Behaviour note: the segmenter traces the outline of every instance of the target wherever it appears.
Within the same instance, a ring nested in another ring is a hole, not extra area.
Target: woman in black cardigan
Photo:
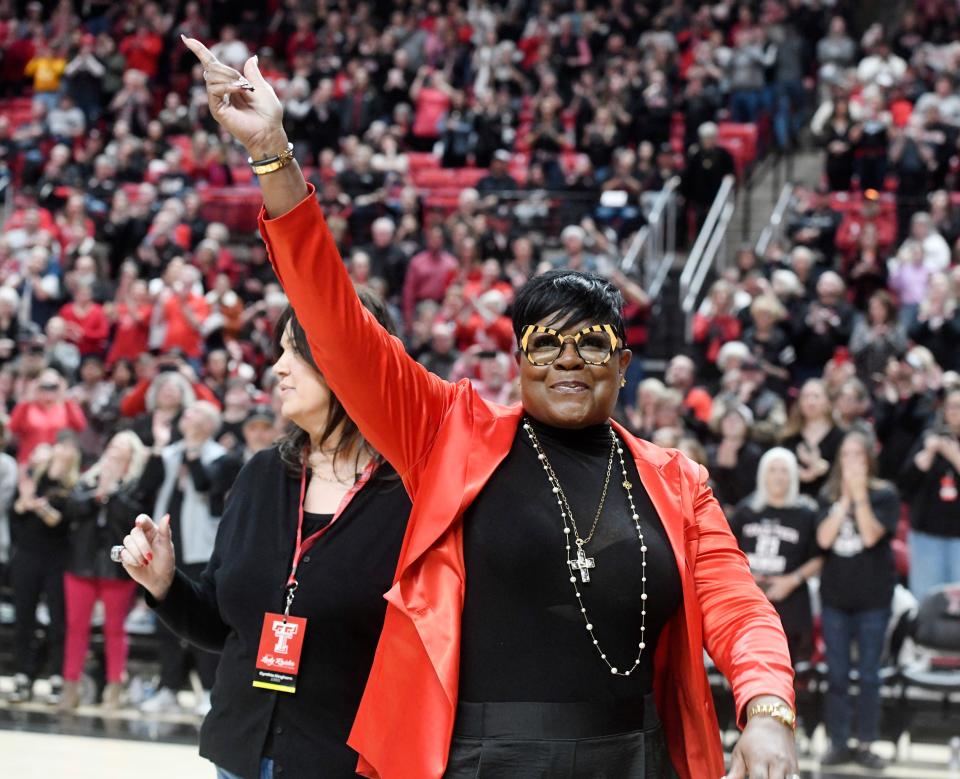
[[[117,544],[132,527],[132,518],[146,507],[139,500],[138,484],[147,456],[147,450],[133,431],[122,431],[113,436],[99,460],[84,473],[68,496],[62,513],[70,528],[70,554],[63,585],[66,603],[66,633],[63,669],[64,687],[59,706],[62,710],[75,709],[80,703],[80,681],[89,645],[92,613],[97,600],[104,605],[103,629],[107,683],[103,691],[102,701],[105,708],[117,708],[120,703],[128,649],[125,621],[137,587],[124,572],[111,563],[109,552],[111,545]]]
[[[384,594],[391,586],[411,503],[394,471],[366,444],[315,366],[304,331],[289,308],[277,325],[279,359],[273,368],[279,379],[283,415],[297,426],[277,446],[258,453],[244,466],[229,496],[210,563],[198,582],[176,572],[167,516],[156,523],[141,515],[119,554],[126,570],[150,592],[148,600],[174,632],[205,648],[222,652],[211,708],[201,730],[200,753],[217,764],[219,778],[278,776],[354,777],[358,756],[345,745],[367,678],[385,614]],[[276,653],[285,604],[289,604],[290,625],[306,618],[298,672],[293,683],[269,668],[258,669],[262,637]],[[386,327],[389,316],[383,304],[361,289],[361,300]],[[303,528],[299,565],[295,565],[301,499]],[[312,546],[308,539],[319,531],[323,533]]]

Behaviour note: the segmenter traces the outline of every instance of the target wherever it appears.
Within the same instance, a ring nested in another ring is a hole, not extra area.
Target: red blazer
[[[386,613],[382,635],[348,744],[360,753],[359,773],[385,779],[435,779],[444,773],[457,704],[461,616],[465,576],[462,543],[462,514],[507,454],[517,430],[523,409],[490,404],[478,397],[467,380],[452,385],[431,374],[407,355],[401,342],[385,332],[359,302],[311,188],[310,195],[287,214],[269,221],[262,212],[260,225],[273,265],[309,338],[312,353],[327,382],[371,444],[395,466],[411,496],[413,507]],[[673,762],[682,779],[719,779],[724,772],[723,752],[703,660],[705,648],[731,683],[742,724],[746,702],[759,694],[773,694],[793,703],[793,672],[778,615],[756,585],[719,506],[706,484],[706,471],[674,450],[660,449],[616,427],[634,457],[641,478],[666,529],[682,579],[683,607],[666,626],[655,656],[655,694]]]

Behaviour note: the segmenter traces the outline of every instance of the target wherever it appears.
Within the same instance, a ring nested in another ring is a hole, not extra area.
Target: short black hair
[[[599,324],[610,324],[623,345],[626,339],[623,317],[624,300],[619,290],[612,282],[598,275],[569,270],[553,270],[533,278],[518,291],[513,308],[513,328],[518,344],[524,327],[537,323],[549,316],[554,315],[546,324],[560,330],[573,324],[584,321]]]

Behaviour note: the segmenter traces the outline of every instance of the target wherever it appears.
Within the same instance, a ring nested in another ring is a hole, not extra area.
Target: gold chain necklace
[[[581,538],[570,506],[565,495],[559,485],[559,481],[541,446],[538,438],[532,427],[525,424],[525,428],[530,436],[538,453],[538,458],[547,472],[549,477],[554,485],[553,492],[558,495],[566,512],[570,516],[571,525],[578,549],[582,549],[593,539],[601,516],[608,490],[617,441],[612,441],[601,497],[590,531],[586,538]],[[584,581],[589,581],[589,574],[584,570],[586,577]]]
[[[565,496],[531,425],[524,419],[523,427],[533,445],[544,468],[561,512],[566,540],[565,548],[566,562],[571,574],[569,578],[589,635],[596,650],[612,675],[629,676],[638,668],[645,646],[647,591],[647,548],[632,493],[632,486],[627,473],[622,447],[611,427],[612,448],[619,457],[624,487],[629,505],[631,518],[637,531],[641,554],[641,620],[638,652],[631,667],[623,671],[613,665],[600,645],[593,625],[589,618],[575,573],[579,571],[582,583],[590,582],[589,569],[595,568],[595,559],[586,557],[582,544],[577,542],[577,559],[571,559],[571,546],[569,542],[569,535],[576,532]]]

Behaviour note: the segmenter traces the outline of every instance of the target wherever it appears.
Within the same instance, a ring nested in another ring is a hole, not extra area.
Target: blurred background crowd
[[[779,606],[797,663],[827,658],[834,685],[848,673],[850,640],[883,652],[895,585],[907,585],[916,600],[960,577],[960,309],[958,181],[960,10],[947,0],[892,4],[892,18],[842,0],[524,2],[222,0],[25,3],[0,0],[0,179],[3,225],[0,237],[0,410],[6,455],[0,456],[0,552],[8,621],[15,620],[8,700],[27,701],[36,678],[51,677],[50,694],[68,709],[82,700],[61,690],[92,667],[87,653],[94,602],[103,603],[104,705],[122,705],[134,586],[104,555],[116,528],[175,503],[184,523],[214,521],[241,464],[280,434],[272,372],[274,326],[287,304],[255,227],[261,198],[245,158],[211,120],[200,67],[179,41],[180,33],[199,38],[234,68],[254,54],[284,104],[286,128],[356,284],[370,286],[390,304],[411,354],[444,379],[473,381],[485,399],[509,404],[517,399],[510,308],[515,290],[533,275],[557,266],[601,273],[625,294],[628,345],[643,358],[657,302],[644,279],[619,261],[649,217],[651,198],[671,185],[681,198],[675,226],[680,245],[693,244],[727,175],[743,178],[761,157],[816,148],[823,160],[819,183],[795,191],[777,236],[760,252],[746,246],[711,277],[681,350],[662,363],[637,358],[619,412],[631,430],[663,446],[678,447],[703,464],[764,589]],[[163,645],[161,679],[145,710],[172,709],[192,664],[209,690],[212,660],[173,641]],[[827,533],[830,506],[866,500],[883,533],[864,538],[855,509]],[[169,489],[155,467],[165,457],[179,457],[180,481]],[[881,683],[861,649],[865,707]],[[834,732],[850,731],[849,710],[833,700]],[[34,611],[43,600],[45,649],[36,652]],[[861,741],[874,737],[870,717],[860,717]],[[202,566],[207,547],[185,562]]]

